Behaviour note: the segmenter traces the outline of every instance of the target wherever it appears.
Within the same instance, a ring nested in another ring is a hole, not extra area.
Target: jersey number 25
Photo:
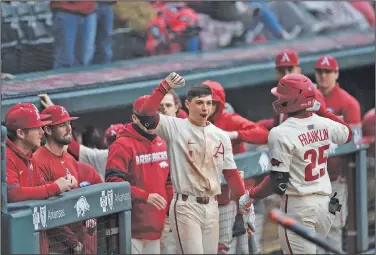
[[[304,155],[304,160],[310,159],[310,163],[306,166],[305,171],[305,181],[312,181],[317,180],[317,179],[325,174],[325,168],[321,168],[319,174],[313,175],[313,169],[315,169],[317,165],[325,164],[326,163],[328,158],[324,156],[325,151],[329,149],[330,145],[329,144],[321,146],[317,149],[319,150],[313,149],[307,150]]]

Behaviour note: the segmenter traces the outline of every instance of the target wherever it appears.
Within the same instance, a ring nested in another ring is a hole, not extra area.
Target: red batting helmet
[[[281,78],[279,82],[277,87],[274,87],[271,91],[272,94],[278,97],[278,100],[273,102],[273,106],[274,110],[278,113],[285,113],[294,112],[308,108],[313,106],[314,101],[315,97],[315,91],[314,86],[311,80],[307,77],[301,74],[295,73],[291,73],[293,74],[288,74]]]
[[[124,124],[119,123],[117,124],[113,124],[106,130],[104,135],[106,143],[109,145],[111,145],[116,139],[117,134],[120,132],[124,125]]]

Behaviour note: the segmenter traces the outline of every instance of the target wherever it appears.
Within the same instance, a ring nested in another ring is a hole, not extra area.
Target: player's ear
[[[50,127],[48,126],[44,126],[43,129],[44,133],[48,135],[52,135],[52,131]]]
[[[186,98],[185,103],[185,105],[188,110],[189,110],[190,103]]]
[[[335,79],[338,80],[339,76],[339,72],[337,70],[335,73]]]
[[[138,120],[136,116],[133,114],[132,115],[132,121],[133,123],[137,123],[137,119]]]

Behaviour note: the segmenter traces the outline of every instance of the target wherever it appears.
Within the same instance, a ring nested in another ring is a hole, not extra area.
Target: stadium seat
[[[21,56],[21,63],[20,68],[23,73],[32,72],[43,71],[47,70],[52,69],[53,63],[53,48],[54,38],[50,35],[44,22],[39,21],[35,20],[24,26],[25,31],[26,35],[24,40],[22,42],[23,49]]]
[[[112,43],[113,55],[112,61],[116,61],[134,58],[145,56],[145,44],[146,38],[139,35],[135,32],[128,28],[120,28],[113,31],[112,39]]]
[[[15,6],[18,18],[21,21],[27,21],[31,19],[33,19],[34,15],[33,11],[32,4],[27,2],[13,2],[11,3]]]
[[[1,18],[2,22],[10,22],[14,20],[16,18],[17,20],[17,17],[16,8],[12,5],[8,3],[1,3]]]

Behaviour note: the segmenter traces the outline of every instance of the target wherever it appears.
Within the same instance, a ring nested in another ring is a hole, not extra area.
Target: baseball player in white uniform
[[[182,119],[164,115],[159,115],[157,111],[163,98],[171,89],[184,86],[185,82],[183,78],[176,73],[172,73],[159,84],[137,114],[142,124],[149,129],[155,129],[156,134],[166,140],[171,167],[171,178],[173,186],[174,194],[169,213],[171,228],[178,245],[178,252],[184,254],[216,254],[219,235],[219,212],[216,197],[221,192],[220,181],[223,174],[231,190],[239,197],[246,192],[233,158],[231,142],[228,134],[207,121],[212,105],[212,93],[210,87],[202,84],[194,85],[189,89],[185,103],[189,111],[188,119]],[[157,116],[151,119],[150,116]],[[249,219],[254,219],[250,215]]]
[[[306,76],[299,74],[289,74],[281,78],[277,87],[272,89],[271,93],[279,98],[272,104],[277,113],[286,113],[289,117],[282,123],[270,131],[268,141],[270,161],[269,165],[270,175],[264,179],[260,185],[249,190],[249,194],[242,195],[239,206],[244,207],[253,199],[262,199],[274,193],[282,195],[281,209],[289,216],[325,237],[328,233],[335,217],[335,213],[339,211],[341,206],[337,198],[329,197],[332,191],[330,180],[327,171],[327,161],[330,143],[343,144],[352,140],[352,133],[350,127],[343,121],[320,105],[315,99],[314,85]],[[279,236],[281,247],[285,254],[316,254],[316,245],[306,240],[293,232],[280,227]]]

